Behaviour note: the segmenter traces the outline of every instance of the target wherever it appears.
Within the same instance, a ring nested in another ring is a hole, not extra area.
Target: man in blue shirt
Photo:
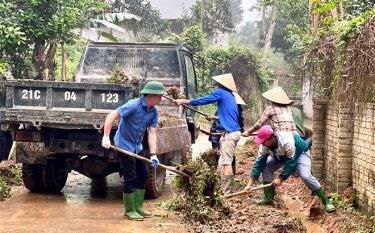
[[[118,127],[114,138],[115,146],[119,147],[123,149],[137,154],[144,155],[142,143],[146,130],[148,134],[148,144],[153,168],[159,164],[156,152],[156,132],[158,124],[159,113],[156,105],[160,104],[161,98],[165,89],[162,83],[155,81],[150,81],[145,86],[141,92],[144,96],[140,98],[130,100],[126,103],[118,108],[107,116],[104,127],[104,135],[102,141],[102,146],[109,149],[111,145],[109,136],[114,122],[119,121]],[[136,220],[141,221],[145,217],[150,217],[151,213],[145,210],[143,206],[145,191],[145,186],[148,176],[148,170],[145,161],[126,156],[119,154],[119,159],[123,174],[124,181],[123,194],[123,201],[125,212],[125,217],[131,220]]]
[[[223,133],[220,139],[220,156],[218,164],[221,174],[221,187],[224,194],[227,195],[231,192],[232,184],[234,177],[233,170],[231,165],[233,160],[236,146],[241,136],[240,113],[236,99],[240,98],[243,103],[243,101],[237,93],[237,89],[232,75],[230,74],[221,75],[212,77],[218,84],[218,88],[210,94],[206,96],[190,100],[180,99],[175,100],[176,105],[187,104],[194,106],[206,105],[208,104],[217,103],[218,107],[217,114],[223,129]]]

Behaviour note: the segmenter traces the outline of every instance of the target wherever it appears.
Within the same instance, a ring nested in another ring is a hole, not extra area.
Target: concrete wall
[[[340,192],[349,187],[353,187],[357,191],[360,201],[360,206],[371,213],[375,210],[375,153],[373,149],[375,129],[375,104],[368,104],[351,106],[347,104],[330,102],[319,100],[314,100],[313,110],[313,129],[314,133],[312,153],[313,161],[313,173],[319,178],[323,178]]]

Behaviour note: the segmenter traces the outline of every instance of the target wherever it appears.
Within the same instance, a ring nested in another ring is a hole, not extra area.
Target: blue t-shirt
[[[146,131],[148,127],[158,128],[157,127],[159,115],[157,107],[152,107],[148,109],[147,104],[144,98],[139,98],[130,100],[126,103],[115,110],[120,114],[120,118],[118,128],[115,135],[115,145],[123,149],[135,153],[140,153],[143,149],[142,142]]]
[[[191,100],[191,105],[196,106],[205,105],[217,102],[218,104],[218,116],[222,127],[228,132],[234,132],[242,130],[239,123],[239,110],[234,96],[231,91],[223,88],[218,88],[213,92],[209,95]]]

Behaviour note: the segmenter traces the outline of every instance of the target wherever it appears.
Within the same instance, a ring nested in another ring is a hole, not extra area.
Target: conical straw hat
[[[214,76],[211,78],[223,86],[234,92],[238,92],[232,75],[233,74],[229,73],[227,74],[220,75],[216,76]]]
[[[284,90],[280,87],[276,87],[274,88],[263,93],[262,92],[262,96],[266,99],[275,103],[282,104],[291,104],[293,101],[289,99],[289,98]]]
[[[232,93],[234,96],[236,100],[236,103],[240,105],[246,105],[246,104],[239,94],[235,92],[232,92]]]

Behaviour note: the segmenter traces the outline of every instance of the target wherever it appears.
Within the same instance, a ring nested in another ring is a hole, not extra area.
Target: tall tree
[[[104,6],[99,0],[82,0],[78,1],[74,0],[3,0],[2,3],[13,9],[10,13],[13,23],[18,25],[16,28],[18,32],[22,34],[24,42],[15,42],[19,44],[14,47],[8,45],[2,48],[1,54],[5,55],[10,57],[10,61],[15,65],[15,70],[17,70],[20,59],[25,60],[30,56],[33,65],[34,65],[40,79],[48,79],[49,74],[53,74],[54,64],[54,59],[57,47],[61,42],[70,43],[77,35],[72,30],[88,22],[90,16],[89,12],[93,9],[98,9]],[[0,25],[5,24],[9,15],[0,19]],[[23,74],[18,72],[14,72],[15,76],[19,78]],[[2,29],[1,34],[6,30]]]
[[[230,10],[231,4],[231,0],[198,0],[192,7],[192,21],[197,24],[201,23],[203,32],[210,36],[213,35],[214,32],[219,31],[225,32],[232,31],[234,27]]]
[[[264,58],[269,51],[271,47],[272,40],[275,29],[276,24],[277,8],[277,0],[273,0],[271,4],[270,22],[266,31],[263,50]]]
[[[243,10],[241,6],[242,2],[242,0],[231,0],[230,7],[231,18],[234,25],[237,25],[241,23],[243,18]]]

